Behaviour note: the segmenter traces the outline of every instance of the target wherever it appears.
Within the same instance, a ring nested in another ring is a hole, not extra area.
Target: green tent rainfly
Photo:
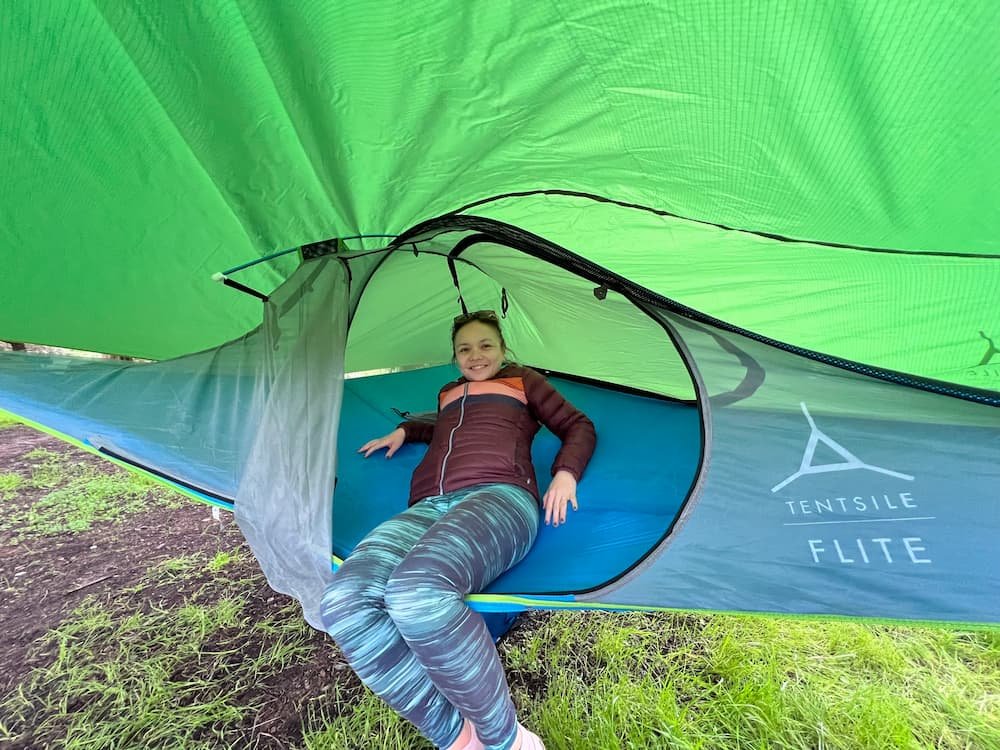
[[[503,309],[505,330],[518,360],[547,372],[597,423],[601,444],[581,489],[582,509],[563,530],[546,530],[528,559],[473,600],[484,611],[533,606],[671,607],[1000,623],[1000,582],[995,540],[1000,532],[1000,104],[1000,7],[991,2],[681,3],[235,3],[156,6],[48,1],[10,9],[0,33],[0,141],[6,178],[0,182],[0,338],[150,358],[154,363],[91,362],[9,353],[0,354],[0,406],[93,450],[142,468],[208,502],[231,504],[273,586],[298,596],[310,621],[331,568],[373,524],[401,508],[418,449],[409,445],[388,468],[357,463],[354,443],[399,420],[393,410],[420,412],[449,373],[447,323],[461,307]],[[543,435],[535,452],[541,475],[553,440]]]

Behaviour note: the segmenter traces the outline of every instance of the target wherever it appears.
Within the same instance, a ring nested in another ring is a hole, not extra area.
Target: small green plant
[[[72,475],[73,469],[72,465],[65,455],[43,448],[36,448],[23,455],[22,460],[29,463],[31,474],[30,481],[32,486],[41,489],[51,489],[69,480]]]
[[[22,424],[19,418],[18,418],[6,411],[0,410],[0,430],[16,426]]]
[[[233,552],[221,551],[220,550],[208,564],[208,569],[214,572],[221,571],[232,563],[237,559],[237,554]]]
[[[167,583],[182,580],[192,575],[202,564],[201,555],[193,554],[186,556],[167,559],[151,567],[146,574],[146,578],[154,581]]]
[[[64,457],[59,453],[55,452],[45,448],[36,448],[22,455],[22,458],[29,461],[53,459],[61,459]]]
[[[13,496],[16,492],[24,483],[24,478],[19,474],[11,472],[0,473],[0,500],[5,500]]]

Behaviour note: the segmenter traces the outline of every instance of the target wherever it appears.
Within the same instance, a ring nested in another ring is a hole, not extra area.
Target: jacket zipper
[[[464,411],[465,401],[468,393],[469,383],[465,383],[462,399],[460,405],[460,416],[459,421],[451,431],[449,438],[448,449],[442,461],[439,485],[439,495],[444,495],[444,481],[446,465],[451,453],[453,449],[453,440],[455,432],[462,426],[464,419]]]

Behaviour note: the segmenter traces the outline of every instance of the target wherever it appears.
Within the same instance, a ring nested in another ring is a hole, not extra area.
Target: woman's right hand
[[[391,458],[398,449],[402,446],[405,441],[405,431],[401,428],[397,428],[387,435],[377,439],[370,440],[358,449],[357,453],[364,453],[364,457],[367,458],[373,453],[383,448],[387,448],[386,454],[386,458]]]

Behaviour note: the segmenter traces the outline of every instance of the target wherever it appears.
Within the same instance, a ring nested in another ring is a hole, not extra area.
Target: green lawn
[[[971,632],[757,617],[630,614],[559,614],[550,616],[529,635],[501,648],[524,722],[538,730],[550,750],[596,748],[770,749],[837,748],[1000,748],[1000,631]],[[347,750],[361,736],[374,746],[403,750],[419,746],[416,734],[369,694],[342,716],[307,736],[312,750]]]
[[[709,749],[895,748],[988,749],[1000,747],[1000,630],[959,630],[727,615],[560,613],[535,615],[500,645],[521,718],[540,733],[549,748],[660,748]],[[236,748],[244,741],[226,732],[232,722],[246,722],[264,698],[247,690],[283,670],[307,663],[332,644],[307,628],[296,606],[277,603],[265,617],[249,617],[247,603],[262,583],[243,549],[171,560],[150,570],[140,586],[107,604],[86,600],[63,626],[49,634],[46,646],[55,656],[49,667],[35,671],[0,707],[0,737],[15,737],[29,727],[36,737],[64,737],[67,748],[132,747]],[[335,681],[302,705],[302,746],[311,750],[355,750],[366,747],[406,750],[429,747],[414,730],[368,692]],[[136,593],[171,590],[186,583],[189,595],[171,607],[134,608]]]

